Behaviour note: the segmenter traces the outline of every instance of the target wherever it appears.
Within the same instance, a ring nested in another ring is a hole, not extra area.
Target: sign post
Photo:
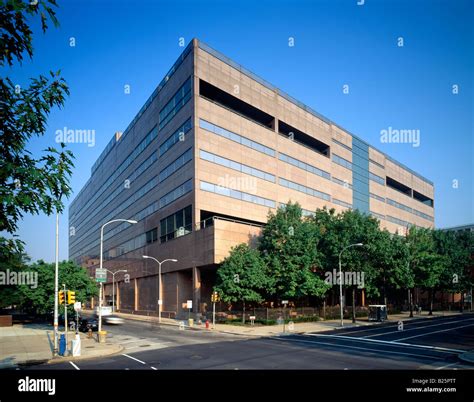
[[[190,318],[190,313],[192,308],[192,304],[193,304],[192,300],[187,300],[188,316],[188,321]]]
[[[79,332],[79,322],[78,324],[79,313],[81,310],[82,306],[81,302],[75,302],[74,305],[74,309],[76,312],[76,334],[80,333]]]
[[[65,297],[64,308],[64,317],[65,323],[64,321],[65,331],[65,341],[66,345],[65,354],[67,354],[68,346],[68,333],[67,316],[67,312],[68,306],[66,298],[67,293],[65,284],[63,284],[63,289]]]
[[[288,303],[288,300],[283,300],[282,303],[284,305],[283,318],[283,333],[285,333],[285,325],[286,311],[286,307]]]

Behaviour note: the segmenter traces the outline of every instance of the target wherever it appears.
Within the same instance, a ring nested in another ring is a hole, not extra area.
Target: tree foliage
[[[302,210],[299,204],[293,204],[289,202],[286,206],[277,210],[275,214],[270,212],[259,243],[259,249],[268,267],[268,273],[271,279],[270,294],[279,298],[296,298],[310,296],[323,296],[329,287],[322,278],[321,261],[322,255],[318,248],[320,233],[319,228],[302,216]]]
[[[274,213],[269,213],[268,220],[262,231],[256,251],[244,245],[234,248],[218,271],[218,284],[216,288],[221,294],[224,301],[250,300],[256,302],[273,299],[296,299],[310,296],[323,297],[332,286],[323,280],[323,274],[338,268],[340,254],[343,272],[350,271],[364,274],[364,288],[368,297],[377,298],[386,302],[387,293],[403,290],[411,290],[416,287],[430,292],[431,300],[435,290],[461,292],[469,289],[473,280],[472,272],[473,235],[469,232],[453,232],[411,227],[406,236],[391,233],[384,229],[380,229],[379,220],[355,210],[347,210],[338,214],[332,209],[317,209],[312,217],[304,217],[300,205],[289,202],[285,207],[280,208]],[[233,281],[234,275],[242,275],[245,271],[245,280],[237,284]],[[361,242],[363,247],[347,247]],[[357,291],[356,285],[352,285],[353,292]]]
[[[26,284],[13,286],[9,286],[15,293],[15,297],[9,304],[13,301],[16,306],[23,311],[34,314],[50,314],[54,309],[54,280],[55,268],[54,263],[46,263],[41,260],[29,266],[24,265],[19,268],[18,271],[33,273],[37,274],[37,286],[33,286]],[[70,261],[62,261],[59,265],[59,286],[62,290],[62,284],[66,284],[66,289],[76,291],[76,301],[84,302],[97,294],[97,287],[95,281],[89,277],[86,269],[77,265]],[[2,303],[3,307],[8,305],[2,297]],[[73,306],[69,306],[69,311],[73,312]]]
[[[61,197],[70,195],[69,179],[71,172],[73,155],[61,144],[58,150],[49,146],[40,157],[36,158],[27,150],[28,143],[32,137],[45,135],[47,119],[53,107],[61,107],[69,93],[68,87],[58,71],[32,78],[29,86],[23,88],[8,78],[0,78],[0,230],[13,235],[17,229],[19,221],[25,213],[37,214],[42,213],[50,214],[56,210],[60,212],[63,208]],[[13,66],[15,60],[21,64],[25,55],[31,59],[33,55],[33,34],[29,25],[31,18],[39,16],[44,33],[50,20],[56,27],[58,23],[54,9],[57,3],[53,0],[29,1],[12,0],[0,2],[0,19],[2,23],[2,34],[0,40],[0,66],[6,65]],[[15,238],[8,240],[1,236],[0,241],[1,255],[7,257],[24,248],[22,242]]]
[[[217,281],[214,290],[218,292],[222,300],[229,303],[238,302],[262,302],[264,299],[264,295],[268,285],[268,278],[265,272],[265,265],[257,250],[251,248],[245,244],[240,244],[231,250],[230,255],[225,259],[217,272]]]

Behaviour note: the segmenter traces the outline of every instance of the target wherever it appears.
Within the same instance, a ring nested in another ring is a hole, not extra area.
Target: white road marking
[[[440,370],[444,369],[448,367],[450,367],[454,365],[455,365],[459,364],[456,362],[454,363],[440,367],[436,368],[436,370]]]
[[[321,334],[304,334],[308,336],[336,338],[355,341],[364,342],[370,342],[384,344],[389,344],[397,346],[404,346],[418,348],[433,349],[441,352],[445,352],[464,353],[465,350],[452,349],[448,348],[414,344],[398,342],[398,340],[390,341],[353,337],[337,335]]]
[[[146,363],[140,360],[126,354],[121,354],[124,356],[134,360],[142,364],[146,364]]]
[[[76,370],[80,370],[80,368],[75,364],[71,361],[69,362]]]
[[[403,333],[408,331],[412,331],[421,329],[433,327],[446,325],[460,323],[458,322],[463,322],[467,321],[474,320],[474,318],[470,318],[472,319],[468,319],[456,321],[452,321],[446,322],[430,325],[426,325],[414,328],[409,328],[402,331],[398,331],[398,330],[394,331],[386,332],[383,333],[370,335],[362,336],[362,338],[366,338],[373,337],[381,336],[389,334],[398,333]]]
[[[401,338],[394,340],[395,342],[414,338],[421,337],[437,333],[446,332],[455,330],[471,326],[474,326],[474,324],[468,324],[470,325],[466,325],[458,327],[435,331],[422,334],[418,335],[411,336],[409,337]]]
[[[450,319],[452,318],[456,319],[460,317],[457,316],[451,317],[440,317],[426,318],[422,319],[422,318],[410,320],[408,317],[401,319],[405,325],[412,324],[410,325],[419,324],[424,324],[426,321],[428,325],[423,325],[416,328],[422,328],[429,327],[432,323],[429,321],[436,320],[439,318],[445,318],[451,322],[455,321]],[[369,328],[356,330],[344,331],[345,334],[357,333],[370,331],[379,330],[390,327],[390,325],[381,325],[383,323],[375,323],[374,325],[370,325]],[[357,325],[356,328],[361,328],[361,325]],[[341,327],[335,327],[332,329],[338,329]],[[394,327],[398,321],[393,323]],[[389,324],[392,322],[387,322]]]
[[[399,352],[383,350],[366,348],[358,347],[354,346],[344,345],[344,348],[361,350],[366,351],[372,351],[377,353],[381,353],[412,356],[436,360],[439,360],[439,357],[437,357],[426,355],[415,354],[411,353]],[[308,343],[313,344],[317,344],[326,345],[334,347],[341,347],[341,345],[337,345],[332,343],[313,341],[298,339],[292,338],[283,340],[292,342],[292,341]],[[272,339],[277,339],[276,337]]]
[[[152,366],[151,365],[151,369],[155,370],[159,370],[158,369]]]

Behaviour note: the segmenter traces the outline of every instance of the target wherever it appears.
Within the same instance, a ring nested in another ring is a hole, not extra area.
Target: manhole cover
[[[84,348],[90,348],[88,349],[95,348],[95,346],[94,346],[87,346]]]
[[[191,358],[189,359],[196,360],[203,359],[203,357],[199,355],[193,355],[189,357]]]
[[[152,346],[150,344],[147,344],[143,345],[138,346],[140,347],[147,347]]]

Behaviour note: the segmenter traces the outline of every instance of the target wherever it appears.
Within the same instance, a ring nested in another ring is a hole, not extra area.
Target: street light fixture
[[[347,249],[351,247],[358,247],[363,246],[363,243],[356,243],[345,247],[340,251],[339,256],[339,275],[340,295],[340,307],[341,327],[345,326],[344,325],[343,320],[343,305],[342,280],[342,276],[341,257],[343,252]]]
[[[103,269],[103,234],[105,226],[106,226],[112,223],[119,222],[126,222],[130,224],[136,224],[137,222],[136,220],[124,219],[115,219],[110,221],[109,221],[102,225],[100,235],[100,269]],[[103,284],[104,283],[100,282],[99,301],[99,310],[98,331],[100,332],[102,328],[102,302]]]
[[[115,275],[121,272],[129,272],[126,270],[120,270],[113,272],[107,269],[107,273],[108,272],[112,274],[113,282],[113,290],[112,309],[113,314],[115,311]]]
[[[145,255],[143,255],[144,260],[145,259],[151,259],[158,263],[159,267],[159,284],[158,295],[159,299],[158,299],[159,319],[159,323],[161,323],[161,308],[162,304],[161,295],[161,282],[162,284],[161,275],[161,267],[163,263],[168,261],[172,262],[176,262],[179,260],[175,259],[166,259],[162,261],[160,261],[157,259],[153,257]]]

